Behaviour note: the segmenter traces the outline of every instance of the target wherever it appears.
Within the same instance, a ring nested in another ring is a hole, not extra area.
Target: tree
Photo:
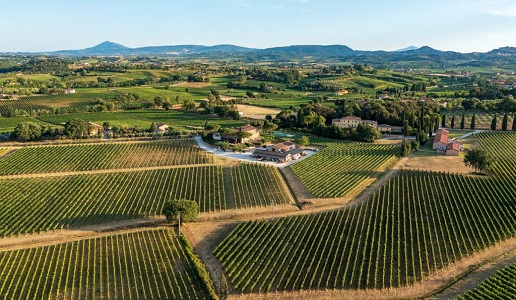
[[[446,127],[446,115],[443,114],[441,118],[441,127],[444,128]]]
[[[195,221],[199,213],[199,208],[198,204],[194,201],[190,200],[178,199],[180,200],[172,200],[165,202],[163,208],[162,213],[166,218],[168,222],[176,221],[179,213],[182,222]]]
[[[272,116],[269,114],[265,116],[265,120],[269,121],[270,122],[274,121],[273,120]]]
[[[451,129],[454,129],[455,123],[455,115],[453,115],[451,119],[451,124],[450,125]]]
[[[158,107],[162,107],[163,103],[164,102],[162,97],[158,96],[157,95],[154,99],[154,104]]]
[[[411,149],[415,151],[418,151],[420,147],[420,145],[418,141],[414,140],[412,141],[411,142]]]
[[[155,122],[152,122],[149,129],[150,132],[153,132],[157,130],[157,126]]]
[[[476,119],[476,115],[474,113],[471,119],[470,128],[471,130],[475,130],[475,129],[476,123],[475,125],[476,120],[474,119]]]
[[[86,122],[84,120],[80,119],[72,119],[65,124],[64,128],[64,132],[68,137],[73,138],[81,138],[84,136],[88,134],[88,126]]]
[[[274,123],[270,122],[265,122],[263,128],[264,131],[267,132],[273,131],[277,129],[278,127],[278,125]]]
[[[403,126],[403,135],[406,136],[410,135],[410,131],[409,127],[408,120],[405,120]]]
[[[503,131],[507,131],[508,125],[508,115],[506,112],[503,117],[502,124],[502,129]]]
[[[403,141],[401,145],[400,155],[402,156],[406,156],[410,153],[411,149],[411,146],[406,139],[403,139]]]
[[[497,126],[497,115],[495,114],[492,120],[491,125],[491,130],[495,131]]]
[[[105,130],[107,131],[108,130],[112,127],[111,126],[110,122],[106,121],[102,123],[104,124],[102,125],[104,129]]]
[[[366,141],[368,142],[372,142],[382,137],[381,133],[375,128],[372,126],[359,124],[356,129],[357,139]]]
[[[187,100],[183,102],[182,107],[184,109],[188,111],[192,111],[195,110],[196,106],[195,102],[192,100]]]
[[[32,122],[23,122],[19,124],[18,124],[15,129],[14,134],[17,138],[25,141],[29,141],[34,140],[38,138],[42,135],[42,129],[40,125],[36,123]]]
[[[246,131],[239,130],[237,133],[238,138],[242,140],[250,138],[253,135],[250,132]]]
[[[301,147],[305,147],[309,145],[310,143],[309,138],[307,136],[303,136],[301,137],[296,141],[298,145],[303,146]]]
[[[516,131],[516,115],[513,115],[513,118],[512,131]]]
[[[493,159],[486,150],[480,149],[477,149],[479,148],[468,151],[464,158],[464,162],[467,166],[475,168],[475,173],[478,170],[486,172],[490,170],[493,162]]]
[[[464,131],[465,125],[465,115],[463,112],[461,119],[460,127],[462,131],[463,129]]]

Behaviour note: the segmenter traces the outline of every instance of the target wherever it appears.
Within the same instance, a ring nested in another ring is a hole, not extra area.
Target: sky
[[[356,50],[395,50],[409,46],[428,46],[441,50],[464,52],[484,52],[504,46],[516,46],[516,0],[411,0],[361,0],[357,1],[341,0],[84,0],[0,0],[1,13],[0,24],[0,52],[28,52],[81,49],[93,46],[107,40],[132,47],[193,44],[202,45],[231,44],[256,48],[309,44],[332,45],[337,44],[346,45]]]

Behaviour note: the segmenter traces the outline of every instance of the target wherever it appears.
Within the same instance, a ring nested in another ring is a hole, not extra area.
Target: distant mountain
[[[421,66],[439,68],[477,66],[495,66],[499,67],[516,65],[516,47],[505,47],[482,53],[461,53],[450,51],[440,51],[428,46],[418,47],[412,46],[394,51],[367,51],[355,50],[343,45],[297,45],[259,49],[243,47],[227,44],[209,46],[195,45],[150,46],[146,47],[132,48],[113,42],[107,41],[95,46],[79,50],[69,50],[41,53],[17,53],[28,55],[36,55],[83,56],[161,56],[221,58],[233,57],[249,61],[271,60],[280,61],[310,57],[314,59],[328,59],[367,64],[372,66],[387,67],[417,68]]]
[[[396,50],[393,52],[403,52],[412,50],[416,50],[420,48],[418,47],[414,46],[410,46],[408,47]]]
[[[354,50],[346,46],[342,45],[331,45],[327,46],[315,45],[292,45],[294,46],[277,47],[264,49],[259,52],[265,53],[276,54],[285,54],[301,56],[333,57],[340,56],[350,56],[356,54]]]

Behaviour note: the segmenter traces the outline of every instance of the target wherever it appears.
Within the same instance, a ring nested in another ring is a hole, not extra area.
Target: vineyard
[[[244,293],[253,292],[265,293],[286,290],[329,289],[382,289],[409,285],[423,279],[433,272],[504,239],[512,237],[516,234],[516,200],[512,195],[516,194],[516,181],[469,177],[458,175],[412,171],[402,171],[364,203],[345,210],[284,218],[273,221],[252,221],[241,223],[213,252],[221,262],[235,288]]]
[[[222,171],[222,167],[210,167],[195,167],[133,172],[55,177],[9,179],[0,180],[0,236],[4,236],[83,226],[157,215],[161,214],[164,201],[172,199],[181,199],[196,200],[202,212],[224,210],[226,206]]]
[[[84,174],[68,176],[4,179],[0,180],[0,237],[91,225],[144,217],[160,215],[164,202],[171,199],[184,199],[193,200],[198,203],[201,212],[207,212],[265,206],[273,202],[278,205],[292,203],[289,193],[276,168],[260,165],[242,164],[232,169],[219,166],[203,166],[101,174]],[[233,202],[228,202],[227,189],[231,190]]]
[[[20,123],[25,122],[31,122],[39,124],[41,126],[45,126],[45,124],[35,119],[22,117],[18,117],[20,118],[0,118],[0,133],[5,133],[14,131],[15,127]]]
[[[488,279],[480,284],[479,286],[458,298],[459,299],[470,300],[497,299],[516,299],[516,264],[513,264],[499,271]]]
[[[516,153],[514,150],[516,146],[516,133],[502,132],[483,132],[475,135],[475,138],[478,142],[480,147],[488,151],[492,155],[495,160],[493,167],[494,173],[501,176],[508,176],[514,178],[516,177]]]
[[[0,175],[9,175],[35,173],[45,173],[79,171],[134,168],[141,167],[147,167],[200,164],[211,163],[213,158],[199,147],[193,140],[175,140],[129,143],[83,145],[28,147],[18,150],[9,156],[0,160]]]
[[[342,197],[351,193],[367,180],[381,172],[396,161],[396,157],[400,146],[352,142],[338,142],[321,139],[319,140],[314,140],[313,144],[326,147],[309,158],[290,166],[292,170],[299,178],[305,187],[315,196],[324,198],[337,197]]]
[[[272,201],[275,205],[281,204],[287,204],[292,202],[289,192],[284,184],[277,168],[270,166],[266,166],[255,164],[239,164],[237,167],[231,168],[231,178],[233,194],[236,208],[246,208],[271,205]]]
[[[10,251],[0,253],[0,299],[211,299],[209,289],[201,279],[194,263],[192,255],[171,230],[162,229],[160,230],[150,230],[114,235],[51,246]]]

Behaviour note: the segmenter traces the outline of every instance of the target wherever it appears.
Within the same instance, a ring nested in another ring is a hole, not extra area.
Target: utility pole
[[[177,216],[178,218],[178,227],[179,237],[181,234],[181,214],[179,211]]]

